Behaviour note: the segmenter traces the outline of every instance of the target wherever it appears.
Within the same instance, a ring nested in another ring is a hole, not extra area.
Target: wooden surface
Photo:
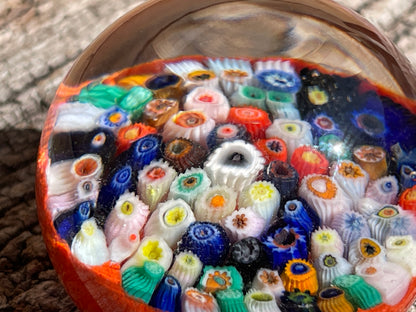
[[[1,0],[0,5],[0,175],[0,311],[78,311],[60,283],[49,261],[37,221],[34,188],[34,177],[36,165],[36,154],[40,133],[48,106],[59,83],[75,58],[102,30],[118,17],[142,1],[125,0],[113,1],[87,0]],[[416,0],[344,0],[340,2],[358,11],[386,33],[404,52],[415,65],[416,63]]]

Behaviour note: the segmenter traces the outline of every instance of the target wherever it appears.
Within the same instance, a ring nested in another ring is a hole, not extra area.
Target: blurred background
[[[0,0],[0,259],[0,311],[77,311],[58,279],[49,261],[37,221],[34,186],[34,177],[36,169],[36,155],[40,134],[49,105],[59,84],[75,59],[90,42],[105,28],[123,14],[144,1],[130,0],[107,1],[97,0]],[[338,2],[360,13],[388,36],[416,67],[416,0],[343,0]]]

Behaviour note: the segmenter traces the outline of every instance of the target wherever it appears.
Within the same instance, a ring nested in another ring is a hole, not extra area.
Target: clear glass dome
[[[91,78],[137,64],[160,58],[170,58],[185,55],[203,55],[213,57],[253,57],[282,56],[302,59],[342,73],[357,74],[398,94],[403,94],[411,98],[416,98],[416,76],[409,62],[382,33],[356,13],[330,1],[275,1],[271,0],[255,1],[190,1],[173,0],[169,1],[149,1],[129,13],[112,25],[88,47],[71,70],[65,82],[69,84],[76,84]]]

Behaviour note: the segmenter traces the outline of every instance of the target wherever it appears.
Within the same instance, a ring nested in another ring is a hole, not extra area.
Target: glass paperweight
[[[250,1],[194,0],[147,1],[128,13],[103,32],[79,57],[59,87],[48,114],[40,144],[36,187],[39,219],[50,258],[67,291],[82,311],[379,311],[406,311],[416,298],[416,75],[409,63],[384,36],[357,14],[330,1],[266,0]]]

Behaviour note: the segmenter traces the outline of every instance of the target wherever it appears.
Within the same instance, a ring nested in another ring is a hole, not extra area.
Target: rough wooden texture
[[[34,180],[36,153],[44,118],[50,102],[59,83],[75,58],[103,29],[118,17],[142,1],[126,0],[111,1],[89,0],[1,0],[0,5],[0,185],[0,311],[76,311],[77,309],[62,287],[49,261],[37,221],[34,188]],[[399,46],[414,64],[416,64],[416,0],[341,0],[340,2],[360,12],[381,29]]]

